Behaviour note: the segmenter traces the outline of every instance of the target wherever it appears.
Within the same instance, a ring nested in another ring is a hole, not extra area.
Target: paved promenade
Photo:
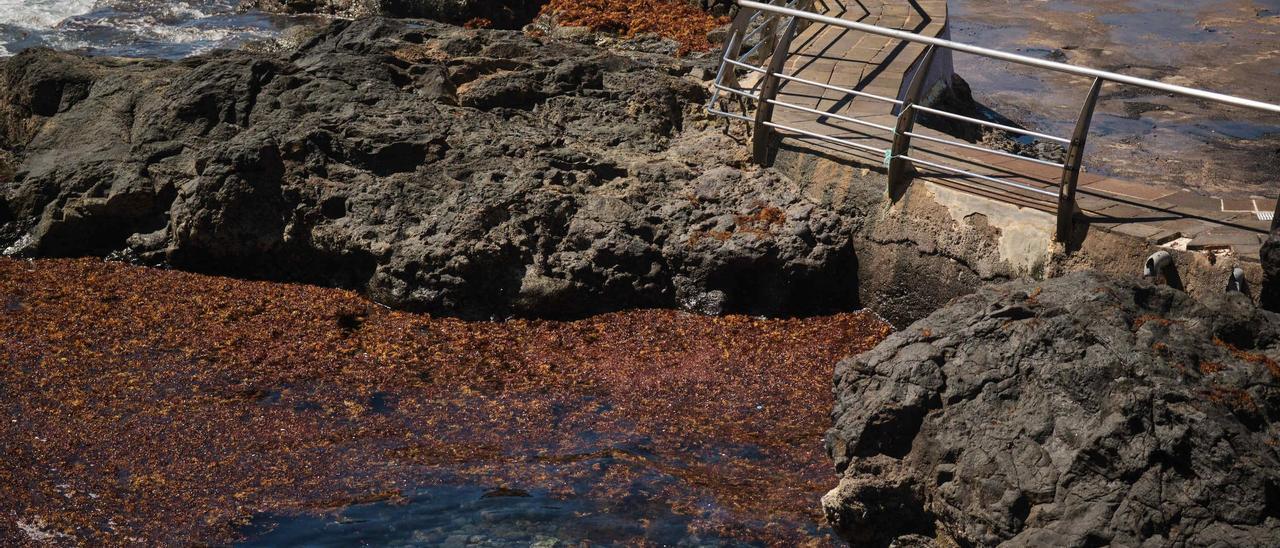
[[[1113,231],[1145,239],[1153,243],[1194,250],[1234,250],[1242,260],[1255,261],[1270,224],[1269,215],[1275,208],[1275,197],[1225,200],[1172,186],[1114,179],[1088,172],[1090,158],[1085,155],[1085,171],[1080,174],[1077,199],[1090,229]],[[810,25],[794,39],[785,73],[804,79],[887,97],[899,97],[914,64],[923,53],[925,46],[876,35],[822,25]],[[889,148],[896,117],[894,104],[784,79],[779,89],[778,101],[883,126],[876,128],[792,108],[777,107],[773,121],[801,131],[779,130],[786,140],[864,162],[882,164],[884,157],[803,134],[815,133],[882,149]],[[909,156],[1056,193],[1062,169],[980,151],[969,150],[915,138]],[[834,17],[945,38],[947,11],[946,0],[919,0],[909,3],[868,0],[829,0],[815,3],[814,10]],[[917,178],[1015,205],[1052,212],[1056,210],[1056,198],[944,170],[917,165]],[[917,124],[914,133],[954,141],[953,137]]]

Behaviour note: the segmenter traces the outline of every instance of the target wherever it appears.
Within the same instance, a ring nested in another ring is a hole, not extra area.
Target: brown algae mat
[[[891,328],[869,312],[796,319],[702,316],[667,310],[626,311],[569,322],[530,320],[472,322],[387,310],[352,292],[301,285],[246,281],[87,260],[0,261],[0,545],[50,540],[62,543],[222,543],[240,541],[254,516],[333,515],[354,503],[396,504],[434,485],[480,485],[501,496],[537,492],[552,500],[591,500],[602,513],[642,499],[684,519],[679,534],[767,544],[829,543],[817,499],[836,482],[821,441],[830,419],[832,366],[842,357],[868,349],[886,336]],[[624,544],[653,543],[639,518],[637,533]]]

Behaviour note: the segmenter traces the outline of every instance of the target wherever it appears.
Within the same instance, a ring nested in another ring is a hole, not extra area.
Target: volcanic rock
[[[795,182],[746,165],[743,141],[705,114],[707,60],[605,50],[506,31],[472,30],[425,21],[369,19],[336,22],[297,49],[280,52],[220,52],[176,62],[131,62],[31,49],[0,63],[0,149],[10,166],[0,183],[0,249],[17,256],[103,256],[199,271],[355,288],[390,306],[470,317],[520,315],[566,316],[631,307],[691,307],[699,310],[775,314],[841,309],[857,305],[856,261],[851,236],[862,216],[849,205],[813,206]]]
[[[1260,305],[1266,309],[1276,312],[1280,312],[1280,203],[1278,203],[1269,238],[1263,245],[1260,252],[1260,257],[1264,273],[1264,277],[1260,297]]]
[[[1086,272],[1042,282],[1014,283],[983,288],[895,334],[875,348],[836,366],[834,426],[828,433],[827,449],[843,479],[822,501],[830,522],[844,538],[856,545],[1065,546],[1274,545],[1280,531],[1280,317],[1258,309],[1241,293],[1222,294],[1200,303],[1180,291],[1134,279],[1114,279]]]

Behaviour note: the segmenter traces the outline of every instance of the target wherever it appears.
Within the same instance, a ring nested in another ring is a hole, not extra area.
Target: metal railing
[[[782,130],[884,156],[888,177],[888,193],[895,199],[903,193],[909,180],[908,167],[919,165],[1057,199],[1055,240],[1068,242],[1074,230],[1074,218],[1077,212],[1076,191],[1091,121],[1103,83],[1108,82],[1137,86],[1157,91],[1280,115],[1280,105],[969,45],[949,40],[837,18],[808,11],[814,0],[769,1],[738,0],[740,12],[733,22],[707,109],[712,113],[752,124],[752,156],[757,163],[766,164],[773,130]],[[918,104],[936,53],[944,49],[1093,79],[1069,139],[940,110]],[[801,78],[784,71],[794,37],[804,26],[812,24],[827,25],[927,45],[917,62],[913,76],[901,98],[888,97]],[[911,155],[912,138],[1061,169],[1057,192]],[[926,135],[913,130],[920,112],[1065,145],[1067,150],[1062,162],[1020,155],[978,145]],[[889,103],[899,108],[894,128],[777,99],[778,89],[786,81]],[[775,106],[850,123],[888,134],[889,148],[881,148],[780,123],[773,120]],[[742,112],[732,112],[722,105],[729,95],[737,99]],[[746,53],[741,52],[745,42],[752,42]]]
[[[795,18],[789,15],[784,22],[781,15],[763,10],[741,7],[730,28],[729,36],[713,86],[714,92],[707,106],[708,111],[717,115],[754,123],[755,119],[744,115],[749,108],[745,105],[744,100],[759,102],[761,79],[755,79],[752,85],[745,85],[743,80],[762,74],[768,75],[768,69],[755,64],[774,57],[774,52],[781,51],[784,59],[790,43],[783,44],[779,43],[779,25],[785,25],[789,31],[794,32]],[[742,107],[744,114],[735,113],[716,107],[722,98],[721,93],[730,94]],[[786,8],[807,8],[813,4],[813,0],[771,0],[770,6]],[[739,76],[738,71],[745,71],[749,74]]]

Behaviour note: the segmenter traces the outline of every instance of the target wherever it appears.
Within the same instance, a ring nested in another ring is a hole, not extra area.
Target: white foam
[[[8,24],[37,29],[49,29],[54,27],[60,22],[69,17],[88,13],[93,10],[96,0],[0,0],[0,24]]]
[[[231,47],[249,40],[268,39],[276,35],[278,30],[258,16],[237,14],[237,0],[0,0],[0,58],[27,47],[45,46],[60,50],[83,50],[110,55],[142,56],[157,55],[161,56],[190,55],[221,47]]]

